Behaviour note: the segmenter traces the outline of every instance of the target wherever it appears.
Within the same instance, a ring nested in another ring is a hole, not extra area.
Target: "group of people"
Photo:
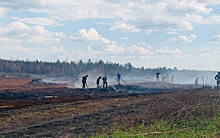
[[[107,88],[108,87],[107,76],[105,73],[104,77],[99,76],[97,79],[96,83],[97,87],[97,88],[101,88],[102,85],[103,88]],[[82,88],[85,89],[86,89],[87,83],[87,81],[88,75],[86,75],[82,77]],[[219,73],[215,76],[215,80],[217,81],[217,89],[219,89],[220,81],[220,72],[217,72]],[[118,71],[117,75],[117,79],[116,77],[118,84],[119,85],[120,85],[121,75]],[[159,78],[160,74],[158,70],[156,73],[156,81],[157,83],[160,79]],[[195,85],[198,85],[198,79],[200,78],[196,78],[195,83]],[[172,75],[171,78],[171,82],[173,82],[174,75]],[[101,78],[103,82],[101,86],[100,83],[100,82]],[[162,78],[161,79],[162,81]]]
[[[106,88],[107,90],[108,84],[107,80],[107,76],[105,73],[104,77],[100,76],[97,78],[96,83],[98,89],[102,87],[101,86],[104,88]],[[82,77],[82,88],[85,89],[86,89],[86,85],[88,88],[87,83],[87,81],[88,75],[86,75]],[[118,72],[117,75],[117,80],[119,86],[120,84],[121,74]],[[103,83],[102,81],[102,85],[101,84],[100,86],[100,81],[102,78]]]
[[[96,85],[97,83],[97,88],[101,88],[100,83],[101,78],[103,82],[103,84],[102,82],[103,88],[107,88],[108,84],[107,80],[107,76],[106,73],[104,77],[101,77],[101,76],[97,78]]]
[[[219,89],[220,87],[220,72],[218,72],[218,73],[215,77],[215,79],[217,83],[217,89]],[[156,82],[160,81],[159,80],[159,78],[160,74],[158,70],[156,73]],[[199,78],[198,76],[195,80],[195,85],[198,86],[198,82]],[[167,74],[168,75],[164,78],[162,77],[161,79],[162,81],[166,78],[170,76]],[[171,78],[171,82],[173,82],[174,75],[172,75]]]
[[[165,76],[161,77],[161,81],[165,81],[165,79],[168,83],[169,82],[173,83],[174,81],[174,74],[170,77],[168,73],[167,76]],[[160,80],[159,75],[160,77],[160,73],[158,70],[156,73],[156,82],[159,82]]]
[[[215,77],[215,78],[217,85],[217,89],[219,89],[220,85],[219,87],[220,83],[220,72],[218,72],[218,73]],[[195,80],[195,86],[198,86],[198,82],[199,78],[198,76]],[[204,84],[204,76],[203,78],[203,86]],[[208,80],[208,75],[207,78]],[[206,82],[207,84],[207,79]],[[214,87],[213,86],[213,88],[214,88]]]

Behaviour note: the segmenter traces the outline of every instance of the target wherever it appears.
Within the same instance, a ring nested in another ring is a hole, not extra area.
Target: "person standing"
[[[84,76],[82,78],[82,84],[83,84],[82,88],[85,89],[87,84],[87,81],[86,83],[88,75]]]
[[[217,81],[217,89],[219,89],[220,79],[220,72],[217,72],[219,73],[215,76],[215,80]]]
[[[118,85],[120,85],[120,83],[121,75],[118,71],[117,78]]]
[[[96,82],[98,90],[100,87],[100,79],[103,77],[100,77],[102,76],[98,77]]]
[[[106,85],[106,90],[107,88],[107,77],[105,73],[105,76],[102,78],[103,82],[103,89]]]
[[[195,86],[198,86],[198,82],[199,78],[198,76],[195,80]]]
[[[157,71],[156,76],[156,82],[159,82],[159,75],[160,75],[159,71]]]

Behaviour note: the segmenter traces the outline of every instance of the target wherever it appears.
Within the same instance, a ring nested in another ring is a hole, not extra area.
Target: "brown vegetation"
[[[7,137],[24,137],[28,136],[41,137],[59,137],[89,136],[106,132],[116,129],[121,124],[124,130],[131,128],[135,129],[142,124],[152,124],[155,120],[165,118],[163,119],[173,120],[188,119],[195,116],[205,118],[213,116],[214,110],[218,109],[216,101],[220,98],[220,92],[216,90],[204,89],[181,91],[170,93],[148,94],[130,94],[122,92],[119,93],[106,91],[95,91],[92,89],[89,91],[83,91],[80,89],[71,89],[55,84],[51,86],[44,86],[40,84],[33,87],[27,83],[30,78],[24,78],[8,80],[5,78],[7,80],[1,79],[1,93],[6,91],[5,85],[18,94],[21,89],[22,93],[32,94],[37,95],[37,99],[33,98],[27,99],[1,99],[0,105],[1,109],[0,118],[0,135],[3,135]],[[57,95],[59,98],[41,98],[46,95]],[[206,104],[210,105],[210,108],[204,108]],[[10,86],[9,86],[11,82],[20,82],[18,83],[14,83]],[[27,90],[19,88],[31,88]],[[18,92],[16,88],[20,89]]]

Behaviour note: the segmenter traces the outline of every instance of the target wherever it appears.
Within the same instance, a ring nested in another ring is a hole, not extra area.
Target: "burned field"
[[[149,83],[129,86],[114,86],[118,91],[117,93],[111,86],[108,90],[104,89],[98,90],[94,88],[88,89],[87,91],[77,88],[69,88],[64,84],[52,84],[35,82],[29,83],[35,78],[23,77],[13,78],[0,78],[0,135],[7,137],[65,137],[92,136],[104,133],[110,134],[120,125],[124,131],[126,131],[131,128],[138,129],[141,124],[150,125],[156,120],[160,119],[173,120],[191,119],[195,117],[204,118],[208,118],[214,116],[216,110],[219,110],[220,95],[220,91],[207,88],[194,89],[193,86],[187,85],[173,85],[167,88],[169,84],[161,84],[161,86],[167,86],[165,87],[158,88],[156,83],[153,87],[149,88]],[[204,108],[207,104],[210,108]]]

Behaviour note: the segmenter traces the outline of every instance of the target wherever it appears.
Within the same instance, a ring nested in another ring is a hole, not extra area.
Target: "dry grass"
[[[105,110],[110,109],[114,107],[119,107],[126,106],[132,103],[134,104],[144,99],[139,99],[132,97],[128,97],[130,98],[117,98],[111,99],[97,100],[93,101],[93,100],[75,102],[71,102],[56,104],[50,104],[35,106],[27,107],[25,108],[12,110],[4,113],[7,116],[0,118],[0,132],[4,133],[7,132],[19,129],[23,129],[29,127],[37,125],[44,123],[47,123],[60,120],[64,120],[70,118],[71,118],[82,115]]]
[[[59,136],[67,136],[65,135],[76,136],[69,133],[79,129],[85,130],[89,128],[84,126],[94,127],[94,130],[89,130],[85,133],[90,136],[92,132],[99,134],[103,131],[112,131],[116,130],[118,126],[117,124],[121,125],[123,131],[128,131],[130,128],[137,129],[142,125],[149,125],[154,124],[155,121],[165,119],[171,122],[175,121],[205,119],[213,118],[219,111],[220,114],[220,91],[208,89],[201,89],[195,90],[191,90],[174,92],[172,93],[157,94],[153,95],[139,95],[136,97],[131,97],[129,96],[121,98],[107,98],[92,100],[73,101],[66,99],[55,99],[52,104],[48,101],[42,102],[39,106],[34,100],[32,106],[9,110],[2,111],[0,114],[0,135],[5,133],[16,132],[20,132],[34,126],[40,126],[43,124],[49,124],[58,121],[63,122],[62,126],[56,125],[57,129],[50,130],[44,133],[55,133]],[[9,77],[7,81],[0,80],[0,86],[2,90],[7,88],[14,89],[20,89],[44,87],[46,86],[22,87],[22,85],[26,85],[29,78],[19,81],[15,79],[14,82],[18,82],[10,86],[7,86],[12,82]],[[72,125],[66,120],[74,120],[75,117],[80,117],[88,114],[88,119],[81,123]],[[14,105],[4,103],[4,101],[0,101],[0,107],[10,107]],[[19,101],[18,102],[28,105],[31,101]],[[65,130],[60,130],[57,132],[58,127],[65,127]],[[32,132],[37,136],[44,132],[37,132]],[[99,122],[104,123],[106,124],[102,126]],[[166,132],[175,132],[174,130]],[[182,130],[183,128],[176,130]],[[110,120],[109,122],[105,120]]]

